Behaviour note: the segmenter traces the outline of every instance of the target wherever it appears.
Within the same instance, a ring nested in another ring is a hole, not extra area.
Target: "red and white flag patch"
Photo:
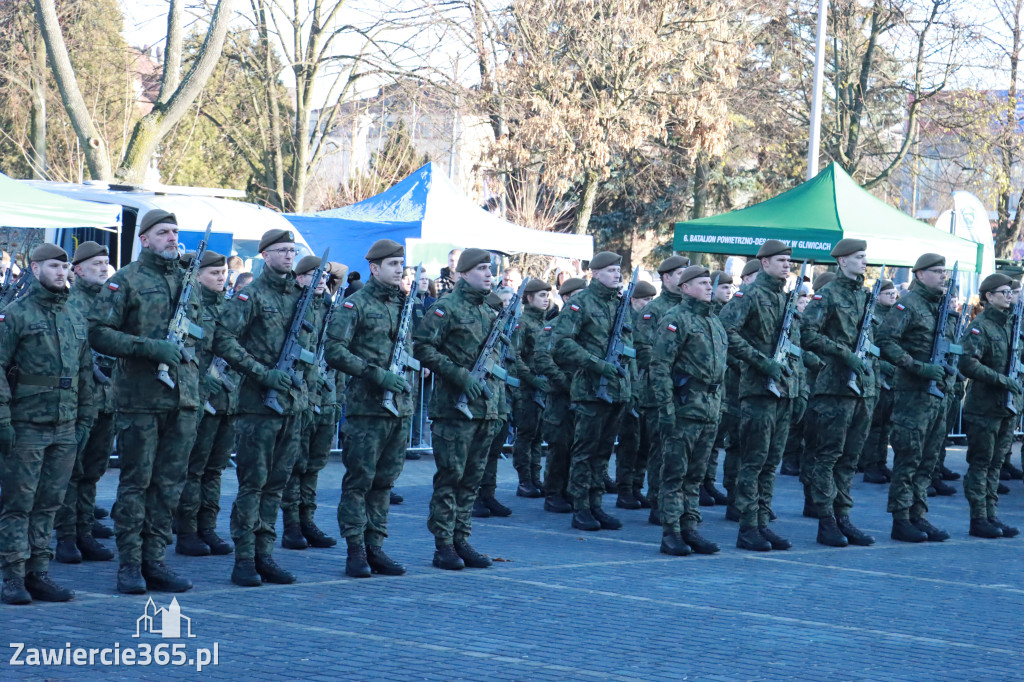
[[[6,315],[4,314],[0,314],[0,322],[4,322],[5,321]]]
[[[350,301],[346,301],[343,303],[343,307],[351,309],[354,308],[354,304]]]
[[[822,295],[820,294],[815,294],[813,297],[814,300],[820,300],[822,299]]]
[[[667,326],[668,331],[675,333],[678,329],[676,325],[669,323]]]
[[[446,314],[445,310],[439,309],[435,309],[435,311],[434,312],[436,316],[443,318]]]
[[[650,313],[648,313],[643,315],[643,319],[646,320],[650,320],[652,316]]]
[[[545,328],[544,326],[544,331],[551,331],[552,329],[552,327],[550,326],[546,326]]]
[[[120,287],[120,285],[115,282],[109,282],[107,286],[109,287],[107,288],[113,291],[117,291]]]
[[[901,310],[901,311],[905,310],[905,306],[903,304],[899,303],[896,304],[897,309]]]
[[[239,299],[244,302],[249,300],[249,295],[245,293],[240,293],[238,296]]]
[[[738,291],[734,293],[734,297],[741,297],[743,296],[743,292],[742,291]]]
[[[574,311],[579,311],[580,309],[580,307],[576,304],[570,304],[570,309]]]
[[[974,334],[980,334],[980,330],[976,328],[972,328],[971,331]]]

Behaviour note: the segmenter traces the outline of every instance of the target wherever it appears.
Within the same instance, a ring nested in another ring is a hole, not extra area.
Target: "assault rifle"
[[[494,377],[508,382],[509,377],[505,368],[492,357],[494,350],[499,342],[510,344],[511,340],[505,333],[508,322],[513,314],[513,302],[506,306],[494,320],[488,335],[470,371],[470,376],[481,383],[483,395],[489,398],[492,394],[486,382],[489,377]],[[468,397],[464,391],[457,400],[455,408],[471,420],[474,416],[468,406]],[[521,299],[527,280],[524,280],[512,301],[516,302]]]
[[[1021,343],[1022,321],[1024,317],[1024,296],[1018,295],[1017,300],[1014,306],[1011,321],[1010,351],[1007,370],[1007,374],[1010,378],[1019,382],[1021,377]],[[1018,410],[1015,404],[1015,394],[1011,391],[1007,391],[1006,406],[1014,415],[1018,414]]]
[[[231,380],[227,373],[228,366],[227,361],[219,357],[215,357],[211,363],[208,371],[208,375],[219,381],[224,389],[229,392],[234,392],[236,388],[236,384]],[[211,415],[216,414],[216,410],[208,400],[203,408]]]
[[[405,375],[408,370],[418,371],[421,363],[408,352],[407,341],[412,328],[414,309],[417,302],[420,274],[422,267],[421,263],[416,267],[412,284],[404,302],[395,341],[390,360],[388,371],[401,376],[406,380],[406,392],[411,392],[413,388]],[[397,417],[400,413],[394,401],[394,392],[385,391],[381,406]]]
[[[631,301],[638,279],[640,269],[638,265],[634,270],[629,284],[621,295],[605,355],[604,361],[613,364],[622,376],[628,378],[627,370],[621,363],[621,357],[636,358],[636,352],[634,348],[625,345],[622,339],[623,330],[633,331],[628,321],[631,307]],[[608,403],[613,402],[607,388],[608,378],[602,375],[599,381],[596,397]]]
[[[882,265],[880,273],[867,299],[857,339],[854,353],[862,362],[866,360],[868,355],[880,357],[880,349],[872,342],[870,333],[875,310],[883,281],[886,266]],[[862,395],[862,390],[858,382],[858,375],[857,371],[851,371],[848,386],[857,396]],[[865,374],[871,374],[870,364],[864,362]]]
[[[10,283],[4,288],[0,294],[0,309],[6,308],[11,303],[22,295],[28,288],[32,281],[36,279],[30,267],[26,267],[22,271],[17,281]],[[8,274],[12,271],[9,267]]]
[[[315,364],[316,356],[301,345],[299,336],[302,331],[315,331],[312,324],[305,319],[306,315],[315,293],[316,286],[320,281],[328,262],[329,248],[323,254],[318,268],[314,271],[309,285],[305,287],[297,302],[289,329],[278,360],[274,368],[288,374],[294,386],[300,388],[303,384],[301,373],[296,370],[296,363],[301,361],[307,364]],[[278,399],[278,390],[269,388],[264,399],[264,405],[280,415],[285,411]]]
[[[336,391],[336,383],[333,378],[325,358],[327,332],[337,306],[342,298],[342,292],[340,290],[331,298],[331,303],[326,312],[322,328],[320,332],[316,356],[316,364],[322,380],[330,392]],[[320,414],[321,410],[320,406],[314,404],[314,413]]]
[[[91,350],[92,358],[92,369],[94,380],[101,385],[109,385],[109,379],[99,366],[99,360],[106,357],[94,350]]]
[[[956,281],[958,273],[958,260],[954,265],[949,284],[938,310],[936,326],[934,331],[932,349],[929,362],[942,366],[948,370],[953,370],[953,366],[947,361],[947,355],[951,354],[958,355],[962,354],[963,348],[959,344],[950,342],[946,335],[946,328],[951,306],[951,300],[956,290]],[[945,393],[938,387],[938,382],[931,380],[928,386],[928,392],[936,397],[943,398]]]
[[[186,346],[185,342],[188,337],[203,339],[203,328],[190,320],[188,316],[188,307],[192,297],[192,293],[197,285],[197,273],[202,260],[205,254],[212,227],[212,221],[210,221],[185,274],[175,310],[168,326],[166,340],[176,345],[185,361],[195,363],[196,359],[193,351]],[[169,374],[169,365],[160,362],[157,366],[157,379],[171,388],[175,388],[176,384]],[[206,405],[207,412],[213,408]]]
[[[523,282],[519,290],[510,300],[507,309],[512,311],[506,323],[503,335],[501,337],[501,349],[499,353],[499,364],[504,368],[512,342],[512,337],[518,324],[522,312],[521,297],[525,290],[526,282],[531,278],[527,277]],[[509,375],[505,380],[507,385],[514,387],[519,387],[521,383],[519,379]]]
[[[773,360],[783,366],[788,376],[791,372],[788,363],[789,356],[802,357],[802,349],[792,343],[790,336],[793,321],[795,317],[797,301],[809,261],[804,261],[795,286],[788,296],[773,354]],[[774,378],[769,378],[766,389],[777,397],[783,396]]]

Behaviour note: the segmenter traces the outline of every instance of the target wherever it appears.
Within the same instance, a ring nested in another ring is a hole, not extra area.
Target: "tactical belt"
[[[48,387],[60,389],[77,389],[78,385],[78,377],[64,377],[40,375],[21,373],[17,377],[17,382],[24,385]]]

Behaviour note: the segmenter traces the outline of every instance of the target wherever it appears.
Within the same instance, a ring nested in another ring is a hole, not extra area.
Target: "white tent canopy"
[[[41,190],[0,174],[0,227],[53,229],[86,227],[116,230],[121,221],[121,206],[102,204],[72,199]]]

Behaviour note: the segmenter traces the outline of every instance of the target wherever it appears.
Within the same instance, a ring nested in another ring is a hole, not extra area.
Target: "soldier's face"
[[[730,283],[725,283],[718,286],[714,296],[715,301],[723,304],[728,302],[731,298],[733,294],[733,285]]]
[[[810,295],[801,295],[797,297],[796,308],[798,312],[803,313],[807,306],[810,300]]]
[[[490,263],[481,263],[468,271],[459,274],[471,288],[486,292],[492,288],[493,280]]]
[[[404,272],[404,257],[393,257],[381,260],[379,264],[371,263],[370,266],[371,275],[377,279],[382,283],[391,286],[399,286]]]
[[[754,272],[742,277],[741,280],[743,284],[749,284],[755,280],[758,272]]]
[[[1000,310],[1005,310],[1011,307],[1012,304],[1011,299],[1012,291],[1009,286],[1001,286],[996,290],[989,292],[985,292],[986,304],[994,307]]]
[[[890,307],[895,304],[898,297],[897,290],[894,288],[879,293],[878,303],[886,307]]]
[[[399,290],[404,294],[407,295],[410,293],[412,285],[413,277],[411,274],[406,274],[402,276],[402,277],[398,285]]]
[[[790,255],[781,254],[766,258],[761,258],[762,270],[770,276],[781,279],[787,278],[790,271],[791,259]]]
[[[919,270],[916,274],[922,284],[930,288],[936,289],[941,288],[945,285],[947,277],[947,273],[944,266],[936,266],[923,270]]]
[[[712,281],[710,277],[698,277],[682,284],[681,290],[684,295],[706,302],[710,302],[712,297]]]
[[[642,310],[648,303],[650,303],[653,297],[638,297],[634,296],[631,300],[631,305],[633,310],[638,312]]]
[[[448,257],[448,265],[449,273],[453,275],[455,274],[456,270],[455,270],[458,260],[462,253],[462,250],[455,250],[450,253]]]
[[[169,260],[178,258],[178,236],[179,230],[177,225],[172,223],[158,223],[152,227],[145,233],[139,236],[141,245],[161,257]]]
[[[297,253],[294,243],[287,242],[274,244],[261,253],[267,267],[279,275],[283,275],[291,271],[293,266],[294,260]]]
[[[547,310],[550,305],[550,291],[539,291],[531,295],[529,304],[533,307],[540,310]]]
[[[680,285],[679,283],[683,273],[686,269],[685,267],[681,267],[663,274],[661,277],[663,286],[671,292],[678,294],[680,291]]]
[[[202,286],[211,291],[220,293],[224,291],[225,286],[227,279],[227,265],[221,266],[206,267],[198,270],[197,279]]]
[[[66,289],[70,264],[64,261],[53,259],[43,261],[30,263],[33,274],[39,281],[42,286],[52,292],[61,292]]]
[[[618,288],[622,280],[620,265],[613,265],[593,271],[593,277],[603,285],[609,288]]]
[[[74,266],[74,273],[84,281],[96,285],[102,284],[108,279],[109,257],[101,255],[84,261]]]
[[[848,275],[852,277],[859,275],[863,275],[866,271],[868,264],[866,251],[858,251],[848,256],[839,258],[840,268]]]

